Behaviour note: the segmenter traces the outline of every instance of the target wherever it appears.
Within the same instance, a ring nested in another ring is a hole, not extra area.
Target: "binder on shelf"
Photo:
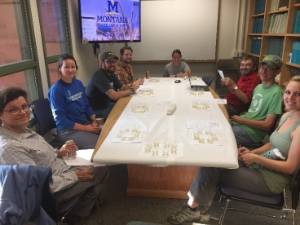
[[[279,0],[278,5],[278,9],[287,9],[289,4],[289,0]]]
[[[253,25],[252,32],[255,33],[262,33],[263,29],[263,17],[257,17],[259,18],[255,18],[253,21]]]
[[[278,10],[279,2],[279,0],[273,0],[271,1],[270,10],[272,12]]]
[[[254,14],[259,14],[264,12],[265,10],[265,0],[256,0],[255,3],[255,7]]]
[[[268,30],[269,33],[284,33],[286,31],[287,19],[288,14],[286,13],[283,13],[279,14],[274,14],[270,16]]]
[[[292,52],[291,63],[296,64],[300,64],[300,41],[294,41],[292,44]]]
[[[293,28],[293,33],[300,33],[300,10],[297,10],[295,13]]]
[[[262,38],[260,37],[255,37],[251,39],[251,47],[250,52],[254,54],[259,55],[260,53],[261,46],[261,42]]]
[[[268,44],[267,52],[268,54],[277,55],[280,57],[282,57],[283,47],[283,38],[271,38],[267,40]]]

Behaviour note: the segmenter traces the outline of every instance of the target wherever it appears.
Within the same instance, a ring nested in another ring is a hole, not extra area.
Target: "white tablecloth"
[[[115,124],[107,137],[94,156],[94,161],[104,163],[121,163],[146,164],[162,166],[167,165],[191,165],[213,167],[238,168],[237,151],[235,139],[230,125],[214,99],[210,92],[198,91],[191,90],[188,80],[180,79],[181,83],[175,83],[176,78],[153,78],[148,80],[147,79],[130,101]],[[172,115],[167,115],[167,111],[175,107],[176,109]]]

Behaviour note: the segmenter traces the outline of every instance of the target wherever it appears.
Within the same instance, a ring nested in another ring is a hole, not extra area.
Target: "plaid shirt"
[[[119,77],[118,78],[124,86],[125,87],[131,87],[132,84],[134,80],[133,79],[133,70],[131,65],[120,61],[116,66],[115,74]]]

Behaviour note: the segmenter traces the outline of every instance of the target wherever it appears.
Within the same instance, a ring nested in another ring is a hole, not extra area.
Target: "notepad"
[[[72,166],[106,166],[103,164],[95,163],[91,162],[92,155],[94,151],[94,149],[83,149],[81,150],[77,150],[76,153],[76,158],[72,158],[64,159],[67,165]]]

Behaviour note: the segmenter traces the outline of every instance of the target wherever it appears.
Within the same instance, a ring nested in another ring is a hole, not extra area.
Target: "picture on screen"
[[[140,0],[79,0],[81,26],[82,42],[110,42],[133,41],[141,41],[141,33],[140,26],[141,28]]]

